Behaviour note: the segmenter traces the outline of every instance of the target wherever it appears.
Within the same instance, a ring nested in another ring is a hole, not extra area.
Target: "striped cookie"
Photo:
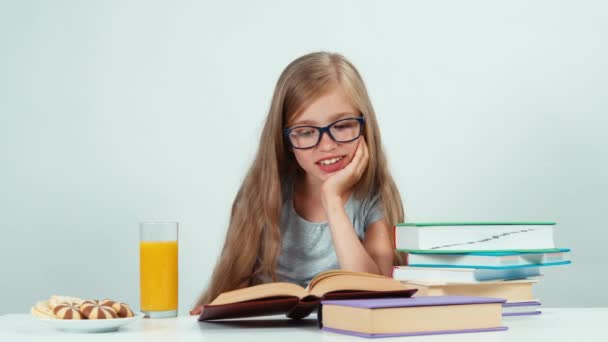
[[[80,305],[80,309],[83,315],[89,319],[108,319],[117,318],[117,314],[112,307],[99,304],[98,302],[94,301],[87,300]]]
[[[119,318],[131,317],[135,316],[133,312],[130,308],[126,303],[118,302],[108,299],[107,299],[100,302],[101,305],[108,306],[112,307],[117,314]]]
[[[84,319],[79,307],[80,306],[73,303],[61,303],[57,304],[53,310],[53,314],[60,319],[68,319],[77,320]]]

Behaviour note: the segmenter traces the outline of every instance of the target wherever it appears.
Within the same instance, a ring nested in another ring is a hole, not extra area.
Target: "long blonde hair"
[[[287,123],[320,97],[336,86],[341,87],[366,120],[365,136],[369,149],[369,165],[354,190],[355,197],[360,199],[378,193],[383,204],[385,219],[389,225],[404,221],[404,212],[400,195],[390,173],[382,146],[376,116],[363,81],[355,67],[341,54],[318,52],[302,56],[288,65],[277,82],[254,162],[248,171],[232,205],[231,217],[223,249],[214,270],[209,286],[198,299],[196,307],[208,303],[223,292],[255,284],[263,277],[276,281],[276,266],[281,244],[281,237],[279,224],[283,200],[281,184],[288,177],[294,177],[299,167],[284,139],[283,131]],[[402,262],[399,255],[395,254],[395,262]]]

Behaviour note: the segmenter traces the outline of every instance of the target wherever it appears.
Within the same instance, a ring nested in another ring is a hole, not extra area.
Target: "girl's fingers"
[[[347,167],[353,169],[354,172],[358,172],[363,155],[364,151],[363,150],[363,146],[360,144],[362,143],[360,140],[359,145],[358,145],[352,160],[351,161]]]
[[[360,148],[361,152],[361,156],[357,164],[357,172],[360,176],[364,171],[366,167],[369,157],[369,150],[366,142],[364,137],[360,143],[361,144]]]
[[[194,309],[189,312],[191,316],[192,315],[200,315],[202,312],[202,307],[198,307]]]

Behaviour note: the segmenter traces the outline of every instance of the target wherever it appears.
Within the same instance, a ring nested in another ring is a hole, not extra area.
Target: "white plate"
[[[106,319],[88,320],[89,319],[80,320],[44,319],[37,318],[38,320],[58,330],[74,332],[88,333],[109,332],[118,330],[122,326],[137,321],[145,315],[142,313],[138,313],[134,317],[124,318]]]

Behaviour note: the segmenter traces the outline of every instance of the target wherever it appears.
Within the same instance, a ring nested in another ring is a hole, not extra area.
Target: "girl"
[[[331,269],[341,269],[389,275],[398,256],[393,251],[391,227],[405,218],[399,193],[389,172],[374,111],[362,79],[353,65],[340,54],[318,52],[300,57],[287,66],[278,80],[263,130],[256,157],[241,186],[232,205],[231,218],[224,246],[208,287],[200,297],[192,314],[200,314],[202,305],[210,302],[222,292],[271,281],[287,281],[305,286],[318,273]]]

